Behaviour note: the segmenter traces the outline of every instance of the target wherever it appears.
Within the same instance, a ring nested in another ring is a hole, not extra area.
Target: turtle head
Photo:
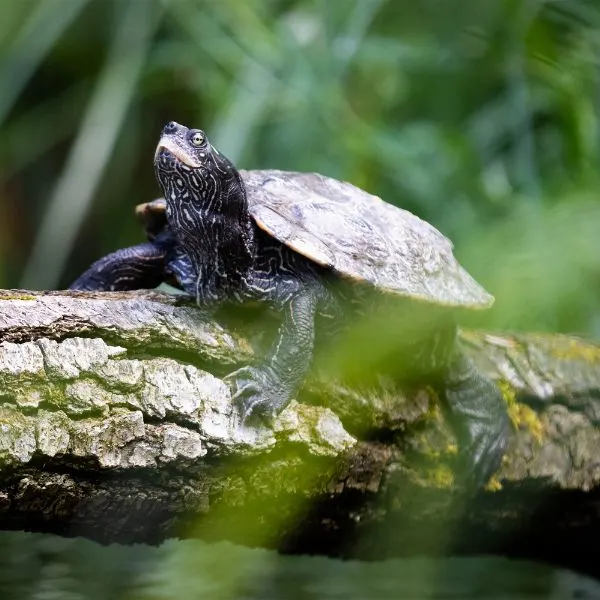
[[[152,204],[142,209],[142,217],[151,236],[155,225],[155,213],[164,211],[169,228],[190,257],[198,255],[198,262],[206,261],[206,257],[219,252],[223,255],[230,255],[239,273],[250,258],[253,241],[252,224],[242,177],[231,162],[215,148],[211,144],[204,132],[198,129],[190,129],[173,121],[164,126],[155,154],[154,165],[157,179],[164,195],[164,203],[161,208]],[[221,256],[215,263],[223,260]]]
[[[246,201],[245,190],[241,177],[233,164],[212,145],[203,131],[199,129],[190,129],[171,120],[163,129],[155,154],[154,163],[156,176],[164,194],[167,216],[177,213],[181,218],[182,209],[186,207],[186,219],[204,218],[205,211],[232,214],[245,209]]]
[[[171,120],[163,129],[155,154],[154,163],[158,178],[162,185],[164,177],[172,176],[174,172],[190,172],[194,170],[200,170],[203,177],[210,175],[219,177],[230,178],[235,170],[231,162],[212,146],[205,133],[199,129],[190,129]]]

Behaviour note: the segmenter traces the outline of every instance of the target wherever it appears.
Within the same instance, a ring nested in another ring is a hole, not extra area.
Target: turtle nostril
[[[176,131],[177,130],[178,124],[174,121],[169,121],[171,122],[167,123],[163,129],[163,132],[169,134],[167,133],[172,133]]]

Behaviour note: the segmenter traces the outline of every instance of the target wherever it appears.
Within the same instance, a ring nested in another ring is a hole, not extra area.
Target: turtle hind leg
[[[461,469],[468,487],[482,487],[499,468],[509,443],[511,428],[506,403],[499,390],[491,380],[478,371],[473,362],[457,350],[454,355],[444,378],[442,398],[447,416],[457,435],[460,447]]]
[[[118,250],[101,258],[95,262],[68,287],[72,290],[99,291],[119,291],[156,288],[165,278],[165,269],[168,251],[164,246],[151,242],[147,242],[138,245]]]

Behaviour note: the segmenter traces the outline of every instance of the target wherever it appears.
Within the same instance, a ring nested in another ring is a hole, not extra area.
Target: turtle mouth
[[[167,136],[162,136],[155,151],[154,161],[158,164],[173,163],[174,161],[178,161],[192,168],[199,168],[201,165],[199,161],[183,148],[178,143]]]

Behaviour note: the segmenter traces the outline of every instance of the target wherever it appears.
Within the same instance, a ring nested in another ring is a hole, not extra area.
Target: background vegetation
[[[593,0],[444,0],[254,0],[155,0],[5,0],[0,6],[0,285],[39,288],[64,287],[98,256],[143,238],[132,214],[133,205],[159,194],[150,163],[161,126],[170,119],[206,129],[218,146],[240,166],[317,171],[355,183],[429,220],[455,241],[460,259],[498,298],[495,310],[484,318],[489,326],[600,333],[598,159],[598,64],[600,49],[600,6]]]
[[[454,241],[460,261],[497,297],[497,305],[476,323],[488,327],[574,332],[600,337],[600,289],[599,116],[600,4],[593,0],[0,0],[0,287],[58,288],[67,286],[93,260],[118,247],[139,242],[143,235],[133,216],[133,206],[159,194],[152,170],[152,157],[162,124],[171,119],[206,130],[219,148],[240,166],[316,171],[350,181],[429,220]],[[28,565],[49,565],[63,551],[4,537],[1,546],[11,554],[24,553]],[[61,569],[27,591],[33,597],[64,597]],[[87,565],[110,566],[115,584],[121,553],[97,555],[86,546]],[[130,597],[120,588],[111,590],[107,580],[92,597]],[[85,568],[63,554],[62,562],[85,573]],[[167,581],[188,581],[178,572]]]

